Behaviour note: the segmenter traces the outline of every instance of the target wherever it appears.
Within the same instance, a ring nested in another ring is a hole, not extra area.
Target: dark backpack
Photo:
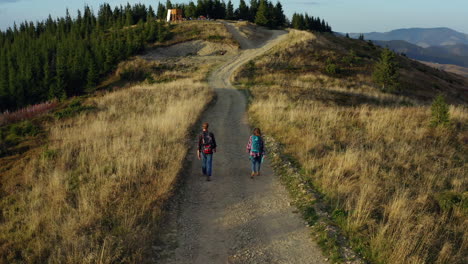
[[[262,151],[262,138],[259,136],[257,136],[253,135],[252,138],[251,147],[251,151],[255,153],[261,153]]]
[[[207,132],[203,132],[202,135],[202,149],[203,153],[208,154],[213,154],[213,139],[211,133]]]

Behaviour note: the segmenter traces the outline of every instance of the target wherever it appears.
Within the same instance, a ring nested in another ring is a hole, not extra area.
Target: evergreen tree
[[[154,11],[152,7],[150,6],[149,5],[149,9],[148,9],[146,21],[150,21],[154,19],[156,16]]]
[[[244,0],[240,0],[238,11],[238,19],[248,20],[249,18],[249,8],[246,4]]]
[[[99,9],[97,18],[86,5],[83,12],[79,10],[74,19],[67,11],[66,16],[55,20],[50,16],[45,20],[36,23],[26,22],[8,29],[4,32],[0,30],[0,111],[17,109],[28,104],[40,103],[48,98],[63,98],[84,93],[86,89],[93,87],[97,84],[98,77],[112,71],[118,62],[144,49],[145,43],[158,39],[163,41],[167,35],[167,28],[153,19],[154,11],[141,4],[120,6],[113,9],[107,4],[102,4]],[[138,22],[137,27],[125,27],[126,23],[131,24]]]
[[[88,57],[88,69],[86,81],[86,90],[89,91],[93,91],[96,87],[98,80],[99,77],[96,63],[94,61],[92,58]]]
[[[446,126],[450,124],[450,120],[449,107],[447,103],[446,104],[445,99],[443,95],[438,95],[434,100],[431,107],[431,126],[435,127],[438,126]]]
[[[374,67],[373,77],[374,83],[381,85],[381,90],[385,92],[392,92],[396,90],[398,86],[398,78],[399,80],[398,67],[394,52],[386,48],[382,50],[381,57]]]
[[[286,17],[285,17],[283,9],[282,4],[278,1],[274,9],[273,14],[273,23],[274,27],[281,27],[285,26],[286,22]]]
[[[164,5],[160,3],[158,3],[157,16],[158,19],[166,21],[165,20],[167,15],[167,11]]]
[[[190,1],[188,5],[185,9],[184,13],[186,18],[196,18],[197,16],[197,9],[193,1]]]
[[[268,12],[267,7],[265,0],[260,0],[260,2],[257,13],[255,19],[255,23],[258,25],[263,26],[267,26],[269,21],[268,22],[267,15],[268,15],[267,12]]]
[[[229,0],[227,5],[226,14],[226,19],[230,20],[234,19],[234,8],[232,3],[231,0]]]
[[[173,6],[170,0],[167,0],[166,3],[166,9],[173,9]]]
[[[256,18],[256,15],[258,10],[259,4],[259,0],[251,0],[250,3],[250,5],[248,19],[250,22],[254,22]]]
[[[8,83],[8,67],[6,55],[4,49],[0,50],[0,107],[0,111],[8,108],[10,104],[9,102],[9,98],[10,96],[8,92],[9,92]],[[1,40],[0,43],[1,45]]]
[[[296,29],[302,30],[306,29],[305,26],[304,16],[302,14],[298,14],[294,13],[292,17],[292,27]]]

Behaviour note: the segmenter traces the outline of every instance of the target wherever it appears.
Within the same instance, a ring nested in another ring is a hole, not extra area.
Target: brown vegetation
[[[453,73],[466,77],[468,77],[468,68],[450,64],[443,64],[433,63],[429,62],[421,61],[421,63],[425,64],[434,68],[448,72]]]
[[[239,44],[226,29],[222,23],[210,21],[185,21],[172,25],[171,32],[173,38],[162,45],[171,45],[183,42],[194,40],[201,40],[222,43],[234,47],[238,48]]]
[[[238,84],[249,88],[253,98],[249,110],[250,118],[267,133],[271,135],[284,145],[284,151],[300,163],[305,177],[311,181],[315,187],[325,194],[332,208],[330,214],[349,236],[354,248],[375,263],[465,263],[468,249],[467,215],[468,211],[467,172],[468,115],[466,91],[468,81],[460,77],[438,71],[403,57],[399,57],[401,80],[402,86],[397,94],[382,93],[371,81],[371,73],[380,49],[366,42],[341,38],[326,34],[312,34],[293,30],[288,40],[266,55],[244,67],[236,77]],[[448,101],[459,105],[450,107],[451,126],[434,128],[430,126],[431,114],[429,101],[440,92],[444,93]],[[333,63],[337,70],[332,73],[326,69]]]
[[[16,162],[17,170],[6,171],[16,177],[1,177],[13,182],[2,182],[0,241],[0,262],[7,263],[23,262],[34,263],[90,263],[141,262],[150,247],[156,231],[163,204],[171,193],[188,149],[186,139],[194,123],[214,94],[203,81],[211,65],[200,67],[188,65],[182,69],[180,65],[162,65],[137,59],[132,62],[121,64],[120,71],[137,72],[142,71],[145,81],[128,88],[87,99],[84,104],[94,110],[79,113],[75,117],[59,119],[45,124],[49,136],[47,145],[43,148],[37,148],[26,157]]]

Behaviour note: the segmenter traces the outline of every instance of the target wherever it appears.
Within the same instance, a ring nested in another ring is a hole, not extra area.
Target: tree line
[[[307,13],[303,14],[300,14],[294,13],[292,17],[291,23],[291,27],[301,30],[308,30],[322,32],[332,32],[332,29],[330,25],[324,20],[319,17],[314,18],[313,16],[309,16]]]
[[[68,11],[64,17],[53,19],[50,15],[46,20],[34,23],[27,21],[0,32],[0,111],[11,110],[57,98],[61,99],[86,93],[93,90],[101,78],[113,71],[118,63],[143,50],[146,43],[165,40],[169,34],[169,27],[164,23],[168,9],[177,8],[183,10],[184,17],[195,19],[201,16],[214,19],[244,20],[272,28],[291,26],[298,29],[331,32],[331,27],[323,20],[305,15],[294,14],[291,24],[284,14],[282,5],[279,1],[274,4],[268,0],[251,0],[248,6],[245,0],[240,0],[239,5],[236,9],[230,0],[226,3],[221,0],[197,0],[196,5],[192,0],[187,4],[173,4],[168,0],[164,4],[158,3],[157,9],[141,4],[118,6],[113,8],[108,4],[101,4],[96,16],[89,6],[85,6],[83,12],[78,10],[76,17],[72,18]]]
[[[147,7],[142,4],[119,6],[112,9],[109,4],[102,4],[95,16],[89,6],[85,6],[82,13],[79,9],[76,18],[72,18],[67,9],[66,16],[54,19],[50,15],[46,20],[35,23],[27,21],[0,32],[0,111],[17,109],[24,106],[46,101],[55,98],[62,99],[68,97],[82,94],[90,90],[94,89],[99,79],[112,71],[119,62],[143,50],[146,42],[162,41],[168,34],[168,26],[156,20],[156,14],[151,6]]]
[[[161,3],[158,4],[157,15],[159,19],[165,19],[167,14],[167,9],[177,8],[183,10],[184,17],[189,18],[196,19],[202,16],[211,19],[246,20],[266,27],[275,28],[287,26],[287,20],[283,10],[282,4],[279,1],[275,4],[267,0],[251,0],[248,6],[245,0],[240,0],[239,5],[236,9],[230,0],[226,3],[220,0],[198,0],[196,4],[192,1],[187,4],[172,4],[170,0],[167,0],[165,5]]]

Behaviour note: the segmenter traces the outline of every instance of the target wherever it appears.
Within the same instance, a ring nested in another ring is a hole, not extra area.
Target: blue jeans
[[[259,172],[260,170],[262,160],[262,156],[257,156],[259,157],[251,157],[250,160],[251,158],[252,168],[252,172]]]
[[[213,154],[206,154],[202,152],[201,154],[202,156],[202,171],[204,175],[211,176],[212,172],[212,166]]]

